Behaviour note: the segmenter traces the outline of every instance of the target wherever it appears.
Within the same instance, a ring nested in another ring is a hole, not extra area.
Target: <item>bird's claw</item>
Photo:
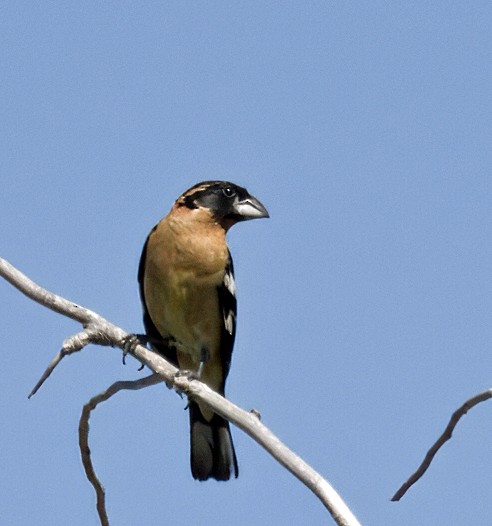
[[[200,378],[197,372],[187,369],[181,369],[176,372],[175,377],[177,378],[181,377],[185,377],[189,380],[199,380]]]
[[[189,381],[195,380],[199,380],[200,379],[197,373],[194,371],[187,369],[180,369],[174,374],[175,378],[179,378],[184,377]],[[178,395],[182,398],[183,398],[183,393],[179,391],[177,391]],[[185,409],[189,408],[188,407],[187,405]]]
[[[122,339],[123,353],[123,357],[122,361],[123,365],[126,365],[126,356],[129,354],[133,354],[135,350],[138,345],[142,345],[146,348],[149,341],[148,337],[144,334],[137,334],[131,333],[126,336]]]

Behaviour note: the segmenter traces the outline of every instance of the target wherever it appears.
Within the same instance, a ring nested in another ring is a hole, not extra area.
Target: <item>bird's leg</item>
[[[208,361],[210,357],[210,353],[206,347],[202,347],[200,357],[200,362],[197,373],[199,379],[200,378],[201,378],[204,366]]]
[[[199,365],[197,371],[185,369],[180,369],[176,374],[176,376],[184,376],[191,380],[200,380],[203,372],[203,368],[210,358],[210,354],[207,348],[203,347],[200,352],[200,360]]]

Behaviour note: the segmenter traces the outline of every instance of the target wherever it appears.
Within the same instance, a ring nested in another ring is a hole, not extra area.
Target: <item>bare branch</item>
[[[193,399],[206,404],[215,412],[227,419],[242,429],[301,481],[319,498],[332,516],[338,526],[360,526],[360,524],[333,487],[318,473],[302,459],[290,450],[253,414],[241,409],[197,380],[177,375],[178,369],[169,363],[161,356],[140,345],[134,345],[129,351],[135,358],[155,372],[170,386],[179,392],[184,392]],[[130,335],[120,328],[93,312],[44,289],[32,281],[6,261],[0,258],[0,276],[2,276],[25,295],[44,306],[81,323],[85,329],[99,336],[98,344],[116,346],[126,351],[125,345]],[[47,369],[51,372],[61,358]]]
[[[96,314],[91,311],[80,306],[45,289],[38,285],[8,262],[4,259],[0,258],[0,275],[3,277],[22,293],[31,299],[50,309],[85,325],[98,318]]]
[[[414,484],[424,475],[440,448],[450,439],[455,428],[461,418],[472,408],[478,404],[492,398],[492,388],[484,391],[474,396],[468,400],[453,413],[449,422],[442,434],[432,446],[426,454],[422,463],[418,468],[398,490],[391,499],[391,501],[398,501],[403,497],[410,487]]]
[[[93,341],[90,331],[84,330],[65,340],[61,349],[49,365],[31,392],[28,396],[29,399],[36,394],[36,393],[65,356],[81,350],[87,345]]]
[[[105,502],[105,491],[103,486],[96,474],[92,463],[89,442],[89,420],[91,412],[101,403],[107,400],[115,394],[122,390],[138,390],[162,382],[162,378],[157,374],[154,373],[147,377],[132,381],[119,381],[114,383],[106,390],[91,399],[83,408],[79,423],[79,445],[82,461],[87,478],[94,488],[96,495],[97,509],[101,524],[101,526],[109,526],[109,520],[107,514]]]

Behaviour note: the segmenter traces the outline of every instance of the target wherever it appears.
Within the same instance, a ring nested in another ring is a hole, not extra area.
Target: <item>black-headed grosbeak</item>
[[[223,395],[230,366],[236,327],[236,302],[233,263],[226,241],[226,233],[231,226],[240,221],[258,218],[269,217],[266,208],[243,188],[227,181],[206,181],[195,185],[177,199],[168,215],[161,220],[150,233],[143,248],[138,275],[146,332],[155,350],[181,369],[197,373],[200,379],[214,390]],[[229,480],[232,471],[238,477],[238,465],[228,422],[205,406],[190,400],[188,405],[190,420],[191,470],[194,478],[200,480]]]

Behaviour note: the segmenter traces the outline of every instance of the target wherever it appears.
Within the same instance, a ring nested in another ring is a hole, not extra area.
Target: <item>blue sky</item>
[[[492,384],[491,358],[492,262],[491,236],[492,8],[490,2],[127,2],[7,2],[0,7],[0,147],[2,190],[0,254],[44,286],[94,310],[131,332],[142,331],[136,274],[144,237],[182,191],[202,179],[228,179],[245,186],[267,206],[272,219],[237,225],[228,235],[235,262],[239,301],[238,335],[226,394],[240,406],[259,409],[266,424],[335,486],[364,525],[489,524],[491,511],[492,407],[485,403],[468,414],[426,475],[399,504],[388,501],[393,493],[418,464],[458,404]],[[1,307],[0,341],[4,356],[1,383],[0,514],[2,525],[97,525],[93,493],[84,476],[77,446],[77,423],[83,403],[115,380],[141,376],[133,359],[124,368],[117,350],[93,347],[65,360],[33,400],[26,396],[65,338],[80,329],[76,324],[25,299],[6,283],[0,283]],[[233,429],[241,476],[230,483],[199,483],[191,479],[188,462],[188,420],[183,401],[160,386],[142,392],[121,394],[96,410],[92,420],[92,450],[96,468],[107,489],[109,514],[115,526],[174,524],[252,525],[327,524],[331,520],[318,500],[237,429]]]

